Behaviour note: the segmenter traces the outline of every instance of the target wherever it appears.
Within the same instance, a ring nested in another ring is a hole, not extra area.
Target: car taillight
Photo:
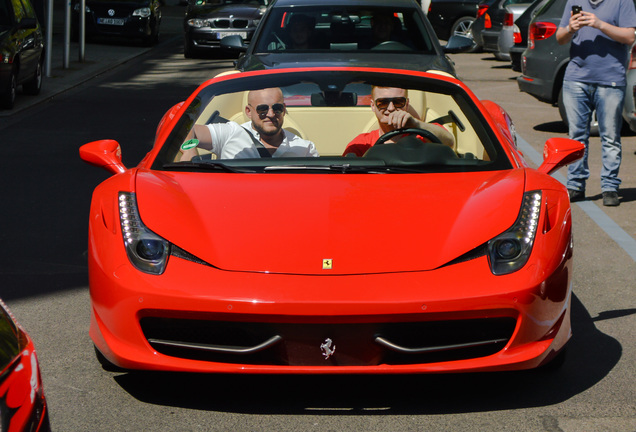
[[[492,28],[492,24],[490,16],[487,12],[484,17],[484,28],[488,29]]]
[[[529,31],[529,44],[533,41],[547,39],[557,32],[557,25],[553,23],[549,22],[535,22],[531,24]]]
[[[628,65],[628,69],[636,69],[636,45],[633,45],[631,51],[629,64]]]
[[[477,17],[479,17],[483,15],[487,10],[490,7],[486,4],[482,4],[484,5],[479,4],[481,5],[478,5],[477,13]]]
[[[508,12],[507,11],[504,17],[503,24],[504,27],[512,27],[514,23],[514,18],[512,13]]]
[[[519,26],[514,25],[513,28],[513,41],[516,45],[517,44],[522,42],[522,38],[520,30],[518,27]]]

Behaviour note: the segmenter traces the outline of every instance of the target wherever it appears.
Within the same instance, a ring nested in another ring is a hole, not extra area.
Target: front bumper
[[[202,27],[200,28],[188,26],[186,28],[186,41],[193,49],[202,50],[220,49],[220,43],[223,38],[230,35],[240,35],[245,43],[249,43],[254,32],[254,29],[244,30],[239,31],[235,30],[221,29],[216,29],[208,27]]]
[[[105,272],[90,260],[91,312],[91,336],[96,346],[109,361],[123,368],[193,372],[270,373],[420,373],[524,369],[539,366],[558,352],[570,338],[571,254],[545,279],[534,264],[511,275],[496,277],[490,274],[485,257],[430,272],[346,276],[303,276],[225,272],[172,257],[165,275],[157,277],[142,274],[128,265],[120,265],[112,272]]]
[[[87,36],[97,36],[114,37],[141,38],[150,36],[153,31],[153,17],[146,17],[130,16],[123,18],[117,18],[117,23],[123,22],[123,24],[101,24],[102,17],[94,15],[87,15],[85,23],[86,27],[85,31]],[[76,24],[78,21],[78,15],[76,14],[74,21]]]

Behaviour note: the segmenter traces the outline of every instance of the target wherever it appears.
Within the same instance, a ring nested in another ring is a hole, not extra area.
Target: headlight
[[[145,227],[140,218],[136,202],[135,193],[119,192],[119,211],[122,234],[126,251],[129,259],[134,266],[139,270],[147,273],[159,275],[163,273],[166,267],[170,251],[170,243]]]
[[[488,242],[488,255],[492,273],[496,275],[502,275],[511,273],[518,270],[524,266],[528,260],[531,252],[536,234],[539,219],[541,211],[542,195],[541,191],[532,191],[524,194],[521,209],[517,220],[511,228]]]
[[[194,27],[199,28],[209,26],[208,20],[206,19],[195,18],[187,21],[188,25]]]
[[[133,16],[148,17],[151,15],[151,9],[147,7],[143,7],[145,8],[142,8],[134,10],[132,14]]]

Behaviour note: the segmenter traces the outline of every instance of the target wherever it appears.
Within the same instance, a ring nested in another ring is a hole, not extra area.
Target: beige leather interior
[[[342,155],[347,144],[358,134],[371,131],[377,128],[377,120],[369,106],[327,107],[302,106],[288,106],[284,124],[285,129],[314,142],[320,155],[327,156]],[[443,124],[455,136],[456,150],[460,153],[470,152],[476,155],[482,155],[484,150],[469,122],[455,102],[451,97],[434,93],[410,90],[409,99],[411,107],[426,121],[431,121],[445,115],[452,110],[467,128],[462,132],[457,125],[451,122]],[[214,111],[218,110],[222,117],[240,124],[249,121],[243,108],[247,105],[247,92],[238,93],[221,95],[214,98],[197,121],[197,124],[206,123]]]

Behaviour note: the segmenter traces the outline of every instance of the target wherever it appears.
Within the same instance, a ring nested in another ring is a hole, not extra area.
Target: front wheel
[[[0,94],[0,107],[7,109],[11,109],[14,107],[17,90],[17,79],[15,67],[10,71],[9,79],[5,88]]]
[[[28,81],[23,83],[23,93],[30,95],[37,95],[40,93],[42,85],[42,68],[44,57],[42,56],[39,60],[36,67],[33,78]]]
[[[122,372],[126,370],[124,369],[119,367],[111,362],[94,346],[95,355],[103,370],[110,372]]]

